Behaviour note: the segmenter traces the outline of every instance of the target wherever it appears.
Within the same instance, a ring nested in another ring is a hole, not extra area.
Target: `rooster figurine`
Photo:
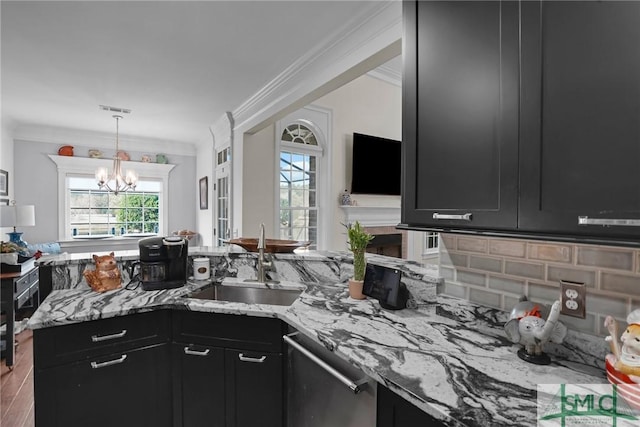
[[[113,251],[108,255],[100,256],[94,255],[92,256],[96,266],[96,270],[85,270],[83,273],[86,281],[93,290],[100,293],[119,288],[121,287],[121,273],[117,266]]]

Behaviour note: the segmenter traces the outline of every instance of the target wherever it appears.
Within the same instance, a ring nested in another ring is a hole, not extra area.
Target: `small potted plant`
[[[352,299],[364,299],[365,297],[362,292],[366,266],[365,255],[365,250],[368,244],[373,238],[373,236],[367,233],[362,227],[360,223],[356,220],[355,224],[348,224],[347,226],[349,250],[353,253],[354,265],[354,271],[353,278],[349,280],[349,293]]]

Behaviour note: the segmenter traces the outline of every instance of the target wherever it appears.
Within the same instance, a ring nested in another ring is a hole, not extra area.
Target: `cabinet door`
[[[457,228],[514,230],[517,224],[518,110],[518,3],[493,1],[421,1],[404,3],[404,22],[403,159],[402,222],[412,228],[423,226],[438,229]]]
[[[600,219],[640,219],[640,3],[628,1],[568,1],[522,2],[522,88],[521,139],[521,196],[519,227],[524,230],[585,236],[602,236],[618,238],[640,237],[640,227],[624,226],[580,225],[579,218]]]
[[[81,426],[104,427],[146,427],[171,426],[170,348],[167,343],[88,360],[35,371],[35,420],[38,427],[58,427]]]
[[[173,347],[174,411],[174,427],[205,427],[225,427],[225,382],[224,349],[208,346],[174,343]]]
[[[227,349],[225,354],[226,382],[227,427],[283,427],[283,359],[281,354]]]
[[[426,413],[383,386],[378,385],[377,410],[377,418],[376,427],[412,427],[423,426],[436,427],[445,426],[446,424]]]

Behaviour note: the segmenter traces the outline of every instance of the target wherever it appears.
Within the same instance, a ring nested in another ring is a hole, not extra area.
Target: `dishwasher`
[[[363,373],[316,342],[296,331],[292,331],[282,338],[288,345],[287,356],[287,427],[376,427],[376,405],[377,383]]]

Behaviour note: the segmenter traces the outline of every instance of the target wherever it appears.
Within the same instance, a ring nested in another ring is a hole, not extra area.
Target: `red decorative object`
[[[73,151],[74,147],[69,145],[65,145],[65,146],[60,147],[58,151],[58,154],[62,156],[74,156],[74,152]]]

